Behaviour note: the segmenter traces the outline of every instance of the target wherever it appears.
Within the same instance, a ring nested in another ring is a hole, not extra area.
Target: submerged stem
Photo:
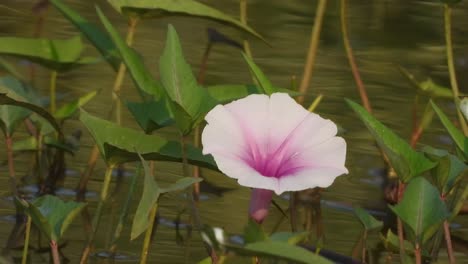
[[[151,210],[149,217],[150,217],[149,225],[146,230],[143,246],[140,259],[140,264],[144,264],[148,262],[147,261],[149,251],[149,247],[151,243],[151,241],[153,230],[154,224],[156,219],[158,204],[156,203]]]
[[[320,38],[320,34],[322,26],[322,23],[326,8],[327,0],[319,0],[317,5],[317,9],[313,26],[311,34],[310,43],[307,56],[306,63],[304,67],[303,76],[299,87],[299,91],[300,95],[297,100],[301,105],[304,101],[312,75],[313,71],[313,67],[314,65],[319,43]]]
[[[447,61],[450,79],[451,86],[453,95],[453,99],[455,104],[458,118],[460,125],[465,136],[468,136],[468,127],[464,118],[459,108],[459,90],[456,76],[454,58],[453,54],[453,50],[451,30],[451,8],[449,4],[444,4],[444,19],[445,35],[446,45]]]

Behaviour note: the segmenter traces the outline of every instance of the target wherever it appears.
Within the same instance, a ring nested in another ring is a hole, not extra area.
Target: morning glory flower
[[[332,122],[306,110],[285,93],[275,93],[270,96],[257,94],[248,96],[225,105],[217,105],[206,116],[207,125],[202,134],[203,153],[212,155],[219,169],[229,177],[237,179],[240,185],[255,188],[252,195],[250,210],[250,216],[261,222],[267,213],[273,192],[279,195],[286,191],[297,191],[317,187],[329,187],[337,177],[348,172],[345,166],[346,144],[343,138],[336,136],[337,126]]]

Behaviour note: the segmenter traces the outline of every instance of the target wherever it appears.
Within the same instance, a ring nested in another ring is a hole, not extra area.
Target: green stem
[[[60,257],[59,255],[57,242],[53,240],[50,241],[50,246],[53,260],[53,264],[60,264]]]
[[[371,106],[369,101],[365,87],[360,75],[354,56],[351,45],[349,39],[346,15],[347,14],[346,9],[347,11],[346,4],[347,0],[340,0],[341,9],[340,7],[341,13],[341,27],[343,38],[343,40],[347,56],[352,72],[354,78],[359,92],[362,103],[366,110],[370,113],[372,112]]]
[[[452,243],[451,239],[449,223],[446,219],[443,224],[444,234],[446,242],[448,256],[449,258],[449,263],[452,264],[456,263],[456,260],[454,255]]]
[[[306,63],[304,67],[303,76],[299,88],[299,93],[302,95],[298,97],[297,101],[301,104],[303,103],[309,86],[313,71],[313,67],[314,65],[319,43],[320,38],[320,34],[322,26],[322,23],[326,8],[327,0],[319,0],[317,5],[317,9],[315,18],[311,34],[310,43],[307,56]]]
[[[17,185],[16,178],[16,174],[14,166],[13,147],[11,135],[10,136],[7,132],[6,137],[6,143],[8,160],[8,164],[10,181],[10,188],[12,193],[15,197],[18,196]]]
[[[194,221],[195,226],[199,232],[202,230],[202,225],[199,213],[193,195],[193,188],[188,188],[187,195],[189,202],[189,206],[191,210],[191,215]],[[183,135],[181,135],[181,140],[180,138],[182,156],[183,174],[184,177],[190,177],[190,171],[187,157],[187,153],[185,139]],[[204,244],[207,253],[212,259],[212,263],[217,263],[218,259],[215,251],[212,246],[205,243]]]
[[[240,21],[243,25],[247,26],[247,0],[240,0]],[[248,57],[252,58],[252,55],[249,43],[247,40],[245,40],[243,41],[244,51]]]
[[[32,220],[30,216],[27,216],[27,221],[25,235],[24,246],[23,251],[22,260],[21,264],[25,264],[27,263],[27,259],[29,246],[29,240],[30,235],[31,225]]]
[[[151,241],[153,230],[154,225],[156,218],[158,206],[157,202],[151,210],[150,215],[150,220],[148,228],[146,230],[143,246],[140,259],[140,264],[146,264],[147,262],[148,255],[149,251],[149,247],[152,241]]]
[[[121,63],[119,67],[118,72],[113,86],[113,90],[112,96],[115,107],[116,123],[121,126],[121,103],[119,99],[121,91],[121,87],[125,76],[126,71],[126,67],[124,63]],[[135,29],[138,22],[138,18],[133,18],[132,16],[129,20],[128,30],[126,38],[126,42],[128,46],[132,46],[134,38]]]
[[[80,263],[87,263],[87,260],[91,251],[94,239],[97,232],[100,221],[102,215],[103,207],[106,202],[108,197],[108,193],[112,177],[112,172],[115,165],[109,165],[106,170],[104,177],[104,181],[101,190],[100,199],[98,203],[97,208],[94,215],[92,225],[92,231],[88,239],[86,247],[83,251]]]
[[[444,4],[444,16],[445,36],[446,44],[447,60],[450,79],[451,86],[453,94],[453,97],[456,108],[458,119],[460,123],[463,132],[465,136],[468,136],[468,127],[464,118],[459,108],[459,90],[455,70],[455,65],[454,61],[452,40],[451,29],[451,8],[449,4]]]
[[[120,238],[124,225],[127,221],[128,212],[130,207],[134,192],[136,188],[137,179],[139,174],[138,172],[137,174],[132,176],[129,189],[128,192],[127,198],[123,206],[121,215],[120,215],[119,219],[111,244],[110,250],[111,252],[115,252],[116,247],[118,239]]]
[[[51,72],[50,83],[50,112],[51,114],[55,113],[56,109],[56,88],[57,74],[59,74],[55,70]]]

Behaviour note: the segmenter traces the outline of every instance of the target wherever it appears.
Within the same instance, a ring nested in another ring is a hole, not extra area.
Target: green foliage
[[[39,38],[0,37],[0,54],[6,54],[26,59],[51,69],[59,71],[63,71],[84,64],[88,64],[97,61],[90,58],[81,58],[81,54],[83,50],[83,44],[80,37],[78,36],[65,40],[55,40]]]
[[[17,199],[16,201],[17,205],[23,209],[26,214],[30,216],[34,224],[47,236],[49,240],[58,241],[63,235],[66,230],[73,220],[80,212],[84,207],[86,203],[78,203],[73,201],[65,202],[55,196],[45,195],[36,199],[31,203],[25,202],[27,201]]]
[[[435,103],[431,101],[432,106],[439,118],[442,123],[454,141],[460,151],[464,152],[465,148],[465,137],[461,131],[457,129],[453,123],[450,120],[443,112]],[[467,155],[465,152],[465,156]]]
[[[144,187],[141,200],[139,202],[137,210],[133,219],[131,234],[131,240],[135,239],[147,229],[151,221],[150,216],[151,209],[156,206],[160,195],[171,192],[178,191],[185,189],[193,184],[202,180],[201,178],[186,177],[179,180],[175,183],[171,185],[166,188],[160,188],[156,181],[154,179],[148,165],[144,159],[139,155],[142,164],[144,169]]]
[[[462,178],[463,172],[466,172],[467,168],[466,164],[455,156],[448,153],[447,151],[426,146],[423,150],[430,159],[437,162],[437,166],[432,169],[432,175],[437,188],[439,189],[440,193],[444,196],[448,194],[459,180]]]
[[[359,207],[355,207],[354,210],[354,212],[359,219],[362,224],[367,231],[377,229],[382,227],[383,226],[383,222],[376,219],[370,214],[365,210]]]
[[[274,241],[285,242],[289,244],[294,245],[305,242],[309,239],[310,232],[299,232],[295,233],[287,232],[278,232],[271,235],[270,234],[269,240]]]
[[[252,219],[250,217],[247,225],[244,229],[244,237],[245,243],[250,243],[268,240],[268,236],[264,231],[261,225]]]
[[[313,253],[301,247],[289,244],[284,242],[272,241],[261,241],[247,244],[243,247],[229,245],[225,246],[239,255],[244,256],[253,256],[277,259],[280,259],[291,262],[311,264],[329,264],[334,263],[329,260],[319,255]]]
[[[215,99],[218,103],[223,104],[231,102],[231,101],[243,98],[251,94],[263,94],[264,92],[262,88],[255,85],[226,84],[221,84],[219,85],[213,85],[206,87],[207,90],[210,96]],[[300,93],[289,89],[278,87],[273,87],[274,91],[283,93],[287,93],[292,97],[300,95]]]
[[[415,244],[422,244],[430,238],[437,229],[435,227],[439,226],[449,215],[448,211],[445,204],[440,197],[439,191],[423,177],[416,177],[409,182],[406,188],[402,201],[395,206],[390,206],[393,212],[408,226],[415,237]]]
[[[97,92],[98,91],[92,91],[81,97],[69,103],[65,104],[58,109],[54,114],[54,117],[59,120],[64,120],[72,117],[79,109],[81,107],[88,103],[88,102],[96,96]]]
[[[160,59],[160,75],[161,81],[169,97],[183,112],[183,118],[178,118],[178,114],[174,113],[175,120],[179,128],[184,134],[188,134],[192,129],[195,126],[203,119],[205,114],[214,107],[215,102],[203,87],[199,86],[190,66],[183,57],[182,50],[178,36],[174,28],[169,24],[165,47],[162,55]]]
[[[243,56],[249,67],[252,74],[253,75],[265,94],[270,95],[274,93],[278,91],[273,86],[269,80],[265,75],[249,56],[244,53],[242,53]]]
[[[81,16],[75,11],[68,6],[61,0],[50,0],[49,2],[58,10],[74,25],[78,28],[89,41],[93,44],[112,67],[117,71],[120,63],[120,59],[117,55],[116,49],[113,43],[108,34],[99,29],[96,25],[90,22]]]
[[[432,79],[428,78],[427,80],[419,82],[408,70],[400,66],[399,65],[399,70],[416,89],[419,93],[430,97],[435,99],[439,98],[448,99],[453,99],[453,93],[451,89],[434,83]]]
[[[24,119],[28,117],[32,113],[27,109],[22,107],[10,105],[0,105],[0,125],[5,135],[12,135],[16,128]],[[16,97],[17,99],[28,100],[28,94],[21,82],[16,79],[12,77],[7,76],[0,78],[0,93],[7,94],[11,97]]]
[[[145,66],[141,56],[137,52],[127,45],[118,32],[112,25],[105,15],[101,11],[98,7],[96,9],[99,17],[104,26],[109,34],[117,49],[120,54],[122,60],[127,67],[137,88],[142,91],[154,97],[155,101],[159,101],[164,98],[164,91],[159,82],[153,78],[151,74]]]
[[[260,39],[264,40],[258,33],[248,26],[216,9],[210,7],[197,1],[189,0],[142,0],[138,1],[130,0],[107,0],[118,12],[131,16],[136,16],[144,18],[171,16],[178,15],[204,18],[220,22],[234,27],[244,31]]]
[[[168,140],[156,135],[149,135],[127,128],[121,127],[113,123],[93,116],[81,109],[80,117],[80,121],[87,127],[96,143],[104,160],[110,165],[120,164],[126,162],[135,161],[139,160],[137,152],[139,153],[147,160],[154,160],[180,162],[182,161],[181,145],[177,142]],[[187,152],[188,162],[192,164],[207,168],[216,169],[216,165],[212,157],[203,155],[200,149],[191,146],[187,146]]]
[[[126,102],[126,106],[133,116],[139,125],[145,132],[149,134],[155,130],[164,127],[168,126],[174,123],[172,115],[166,106],[166,102],[156,101],[149,101],[147,102]]]
[[[406,183],[413,178],[434,167],[436,164],[428,159],[422,154],[412,149],[406,142],[371,115],[361,106],[348,99],[346,99],[347,104],[355,111],[374,137],[380,147],[387,156],[391,165],[395,170],[401,181]]]

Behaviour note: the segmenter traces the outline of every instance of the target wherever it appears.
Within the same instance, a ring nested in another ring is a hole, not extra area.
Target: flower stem
[[[364,230],[363,237],[362,250],[361,257],[362,263],[366,263],[366,259],[367,245],[366,245],[368,233],[367,230]]]
[[[451,264],[456,263],[456,260],[454,255],[452,243],[451,239],[449,223],[446,219],[443,223],[444,234],[446,242],[448,256],[449,258],[449,263]]]
[[[315,18],[311,34],[310,43],[307,56],[306,63],[304,67],[303,76],[299,87],[299,91],[300,95],[297,100],[301,105],[304,101],[312,75],[313,71],[313,67],[314,65],[319,43],[320,38],[320,34],[322,26],[322,23],[326,8],[327,0],[319,0],[317,5],[317,9]]]
[[[148,255],[149,251],[149,247],[151,243],[154,224],[156,219],[158,204],[156,203],[151,210],[150,215],[150,220],[148,228],[146,230],[143,246],[140,259],[140,264],[146,264],[147,262]]]
[[[58,75],[57,71],[53,70],[51,73],[50,80],[50,112],[51,114],[55,113],[56,109],[56,89],[57,73]]]
[[[195,126],[193,138],[194,140],[194,146],[196,147],[200,147],[201,142],[200,141],[201,133],[201,129],[200,125],[196,127]],[[198,202],[199,201],[200,191],[200,186],[199,182],[197,182],[194,184],[193,191],[193,195],[195,202]],[[193,170],[192,171],[193,175],[191,175],[195,178],[199,178],[200,176],[200,168],[197,166],[193,166]]]
[[[76,201],[80,202],[85,200],[85,196],[87,184],[97,162],[97,160],[99,156],[99,150],[97,145],[95,143],[92,150],[88,160],[87,166],[85,170],[81,175],[76,196]]]
[[[455,70],[455,65],[454,61],[452,40],[451,29],[451,8],[449,4],[444,4],[444,18],[445,34],[446,46],[447,60],[450,79],[451,86],[453,94],[453,97],[456,108],[458,119],[460,123],[463,132],[465,136],[468,136],[468,127],[464,118],[459,108],[459,90]]]
[[[24,246],[23,251],[22,260],[21,264],[25,264],[27,263],[27,259],[29,246],[29,240],[30,236],[31,224],[32,220],[30,216],[28,214],[27,219],[25,234]]]
[[[14,165],[13,150],[12,142],[12,138],[10,134],[6,133],[6,145],[7,151],[8,163],[10,182],[10,188],[12,193],[15,197],[18,195],[16,178],[16,174]]]
[[[362,103],[366,110],[370,113],[372,112],[371,106],[369,101],[365,87],[360,75],[354,56],[351,45],[350,44],[347,24],[346,13],[347,15],[346,9],[347,11],[346,4],[347,0],[341,0],[340,3],[341,9],[340,7],[341,13],[341,27],[345,49],[352,72],[354,78],[359,92]]]
[[[53,240],[51,240],[50,243],[51,251],[53,260],[53,264],[60,264],[60,257],[59,255],[57,242]]]

